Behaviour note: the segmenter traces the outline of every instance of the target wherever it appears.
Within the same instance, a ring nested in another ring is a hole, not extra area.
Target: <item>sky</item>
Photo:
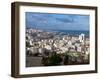
[[[39,29],[52,30],[84,30],[88,31],[89,29],[89,15],[85,15],[73,14],[61,14],[55,13],[57,14],[51,13],[40,13],[30,12],[26,12],[25,15],[26,26],[27,28],[30,27]]]

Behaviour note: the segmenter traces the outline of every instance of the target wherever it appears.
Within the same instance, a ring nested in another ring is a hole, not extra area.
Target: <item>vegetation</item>
[[[59,65],[62,61],[62,59],[60,55],[55,54],[53,55],[49,58],[51,66],[52,65]]]
[[[28,42],[26,42],[26,47],[30,47],[30,43]]]
[[[45,66],[46,66],[59,65],[62,61],[62,60],[61,56],[55,53],[51,53],[52,55],[47,57],[43,57],[42,62]]]

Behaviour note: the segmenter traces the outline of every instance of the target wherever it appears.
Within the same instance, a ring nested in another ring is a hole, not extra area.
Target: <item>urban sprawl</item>
[[[26,52],[27,56],[39,57],[43,57],[41,59],[41,63],[45,65],[60,65],[77,64],[84,64],[89,63],[90,46],[89,41],[89,37],[85,37],[87,36],[83,33],[82,33],[79,35],[75,36],[68,34],[62,33],[64,32],[50,31],[30,28],[27,28],[26,31]],[[58,63],[57,61],[58,59]]]

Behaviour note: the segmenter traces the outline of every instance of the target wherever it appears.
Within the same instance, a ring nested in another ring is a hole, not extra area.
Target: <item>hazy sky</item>
[[[41,29],[46,29],[50,30],[48,29],[53,30],[89,30],[89,15],[82,15],[68,14],[57,14],[43,13],[37,13],[31,12],[27,12],[25,13],[26,19],[26,27],[31,27]]]

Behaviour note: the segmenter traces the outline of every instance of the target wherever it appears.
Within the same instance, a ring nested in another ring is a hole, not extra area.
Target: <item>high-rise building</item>
[[[84,43],[85,39],[85,34],[81,33],[83,34],[79,35],[79,41],[82,43]]]

